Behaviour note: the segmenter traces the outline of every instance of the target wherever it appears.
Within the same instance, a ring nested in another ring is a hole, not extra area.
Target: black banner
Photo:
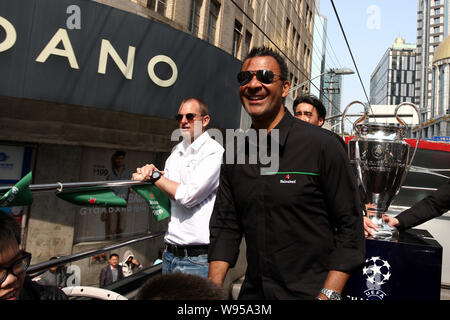
[[[182,99],[192,96],[202,98],[209,105],[213,126],[225,128],[236,128],[239,124],[241,105],[238,97],[236,75],[240,67],[240,62],[232,56],[208,43],[161,23],[91,1],[83,0],[0,0],[0,95],[27,98],[75,105],[95,107],[165,118],[173,118]]]

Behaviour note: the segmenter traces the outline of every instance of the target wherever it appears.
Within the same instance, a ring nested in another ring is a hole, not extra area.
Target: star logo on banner
[[[154,199],[154,197],[153,193],[150,193],[150,198],[153,199]]]
[[[288,180],[290,179],[290,175],[288,174],[284,177]]]
[[[96,200],[95,198],[91,197],[90,198],[88,201],[89,203],[94,204],[95,204]]]

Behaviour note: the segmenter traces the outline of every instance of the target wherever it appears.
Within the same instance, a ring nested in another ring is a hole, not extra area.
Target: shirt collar
[[[191,143],[183,139],[183,140],[179,145],[178,151],[183,154],[189,151],[190,150],[194,151],[198,151],[208,140],[210,138],[209,133],[205,131],[197,138]]]
[[[290,127],[292,126],[295,120],[295,119],[285,106],[284,108],[285,110],[285,114],[278,124],[271,130],[278,129],[279,131],[279,142],[278,140],[279,145],[283,147],[285,145],[289,132]],[[253,123],[250,128],[254,129]],[[268,136],[270,137],[270,132]]]
[[[279,122],[272,130],[274,129],[278,129],[279,131],[279,144],[280,146],[284,146],[286,142],[287,138],[289,134],[289,130],[293,123],[294,123],[295,119],[285,106],[284,108],[285,109],[285,113],[283,117]],[[270,137],[270,132],[269,135]]]

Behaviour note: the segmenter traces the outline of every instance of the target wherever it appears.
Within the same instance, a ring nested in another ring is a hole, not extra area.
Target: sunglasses
[[[27,270],[30,264],[31,258],[32,257],[31,253],[26,252],[22,250],[22,256],[14,261],[9,267],[5,268],[0,268],[0,284],[2,284],[6,279],[9,273],[10,273],[17,277]]]
[[[198,116],[197,114],[193,113],[189,113],[185,114],[177,114],[175,118],[178,122],[181,122],[183,118],[184,115],[189,122],[193,121],[196,116]],[[201,114],[200,116],[202,116]]]
[[[238,73],[237,77],[238,83],[242,86],[243,86],[251,81],[253,77],[253,75],[256,75],[257,80],[265,84],[271,84],[274,80],[274,76],[278,76],[280,79],[284,79],[281,75],[275,74],[270,70],[259,70],[255,71],[242,71]]]

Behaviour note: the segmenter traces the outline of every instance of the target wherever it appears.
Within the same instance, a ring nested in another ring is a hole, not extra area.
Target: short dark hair
[[[280,68],[281,78],[284,80],[288,80],[288,68],[286,63],[282,56],[269,47],[263,47],[257,47],[253,48],[245,58],[243,61],[245,62],[248,59],[256,57],[270,56],[274,58],[277,62]]]
[[[326,109],[321,100],[316,97],[317,96],[311,95],[301,95],[295,99],[293,103],[293,110],[295,114],[296,108],[300,103],[307,103],[314,106],[318,112],[319,118],[323,118],[325,121],[326,113]]]
[[[111,257],[115,257],[119,258],[119,255],[116,253],[112,253],[111,255],[110,253],[109,259],[113,258]]]
[[[0,211],[0,251],[2,251],[6,245],[10,245],[10,243],[16,241],[19,246],[21,242],[21,227],[19,224],[10,214]]]
[[[122,150],[118,150],[112,155],[112,159],[113,157],[114,159],[120,156],[124,156],[124,157],[126,156],[126,152]]]
[[[140,289],[136,298],[138,300],[226,300],[227,296],[224,289],[215,284],[209,279],[196,275],[176,272],[157,276],[147,281]]]

